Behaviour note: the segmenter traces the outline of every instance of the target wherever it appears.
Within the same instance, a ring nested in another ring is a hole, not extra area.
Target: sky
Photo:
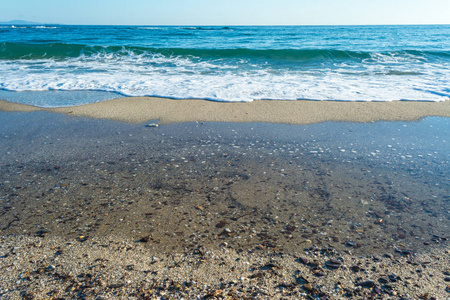
[[[450,24],[450,0],[62,0],[16,0],[12,1],[0,0],[0,21],[23,20],[46,23],[97,25],[365,25],[388,24]]]

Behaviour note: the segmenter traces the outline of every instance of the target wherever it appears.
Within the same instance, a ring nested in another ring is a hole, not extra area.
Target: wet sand
[[[145,122],[151,120],[158,120],[163,124],[179,122],[257,122],[295,124],[307,124],[330,121],[368,122],[381,120],[400,121],[416,120],[428,116],[450,117],[450,101],[436,102],[403,101],[383,102],[348,102],[326,101],[276,101],[272,100],[243,103],[230,103],[201,100],[175,100],[151,97],[132,97],[116,99],[80,106],[43,109],[36,107],[8,102],[0,100],[0,110],[7,111],[32,111],[43,110],[79,116],[108,119],[137,123]]]
[[[426,293],[439,299],[447,296],[449,206],[448,119],[433,117],[415,122],[344,123],[334,122],[300,126],[296,125],[243,123],[179,123],[150,128],[143,123],[132,124],[70,116],[39,111],[30,113],[0,112],[2,133],[0,137],[1,226],[2,242],[0,266],[5,271],[0,292],[5,299],[27,295],[71,298],[94,294],[108,298],[156,296],[191,297],[195,295],[217,297],[241,290],[231,298],[327,297],[331,299],[379,297],[416,298]],[[255,291],[257,284],[267,290]]]

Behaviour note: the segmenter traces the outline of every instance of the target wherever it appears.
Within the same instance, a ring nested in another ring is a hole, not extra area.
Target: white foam
[[[211,60],[206,61],[193,57],[166,56],[159,54],[144,53],[139,55],[125,51],[119,55],[114,53],[103,53],[64,60],[55,59],[0,61],[0,88],[13,91],[74,90],[92,90],[114,92],[130,96],[157,96],[175,98],[198,98],[219,101],[249,101],[265,99],[295,100],[299,99],[353,101],[394,101],[398,100],[443,101],[449,99],[450,66],[435,65],[422,62],[415,67],[414,75],[388,75],[394,69],[401,74],[407,71],[405,65],[399,62],[397,67],[391,62],[387,65],[368,61],[363,65],[338,65],[328,69],[324,68],[317,70],[281,70],[248,63],[244,60],[236,61]],[[54,106],[49,98],[49,103],[40,106]],[[393,59],[387,56],[383,59]]]
[[[51,26],[37,26],[34,28],[41,29],[56,29],[59,27]]]

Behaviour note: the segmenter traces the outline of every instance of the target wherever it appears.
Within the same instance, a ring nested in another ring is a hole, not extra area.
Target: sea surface
[[[172,98],[195,98],[219,101],[249,101],[266,99],[299,100],[380,101],[408,100],[413,101],[444,101],[450,99],[450,25],[410,26],[285,26],[256,27],[138,26],[74,26],[51,25],[47,26],[0,26],[0,99],[46,107],[78,105],[126,96],[156,96]]]

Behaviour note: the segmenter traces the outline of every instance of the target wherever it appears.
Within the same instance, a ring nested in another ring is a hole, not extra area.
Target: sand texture
[[[449,240],[450,214],[448,193],[450,189],[448,159],[449,118],[430,117],[417,122],[329,122],[307,125],[251,123],[196,122],[176,123],[147,128],[145,123],[120,122],[38,111],[34,112],[0,112],[0,299],[397,299],[447,299],[450,292]]]
[[[97,239],[69,239],[22,236],[3,238],[0,248],[0,296],[4,299],[345,299],[434,299],[446,299],[450,290],[448,284],[450,250],[440,251],[414,256],[394,255],[357,257],[326,252],[319,249],[296,255],[285,255],[277,252],[241,253],[227,247],[212,251],[200,248],[188,253],[164,254],[150,251],[139,242],[112,237]]]
[[[208,122],[258,122],[296,124],[308,124],[329,121],[341,121],[366,122],[383,120],[400,121],[416,120],[428,116],[435,116],[450,117],[450,101],[440,102],[413,102],[409,101],[381,102],[348,102],[326,101],[278,101],[270,100],[245,103],[229,103],[200,100],[177,100],[149,97],[131,97],[105,101],[97,103],[80,106],[45,109],[26,105],[0,101],[0,110],[28,112],[32,111],[43,110],[79,116],[108,119],[137,123],[156,120],[163,124],[179,122],[201,121]]]

